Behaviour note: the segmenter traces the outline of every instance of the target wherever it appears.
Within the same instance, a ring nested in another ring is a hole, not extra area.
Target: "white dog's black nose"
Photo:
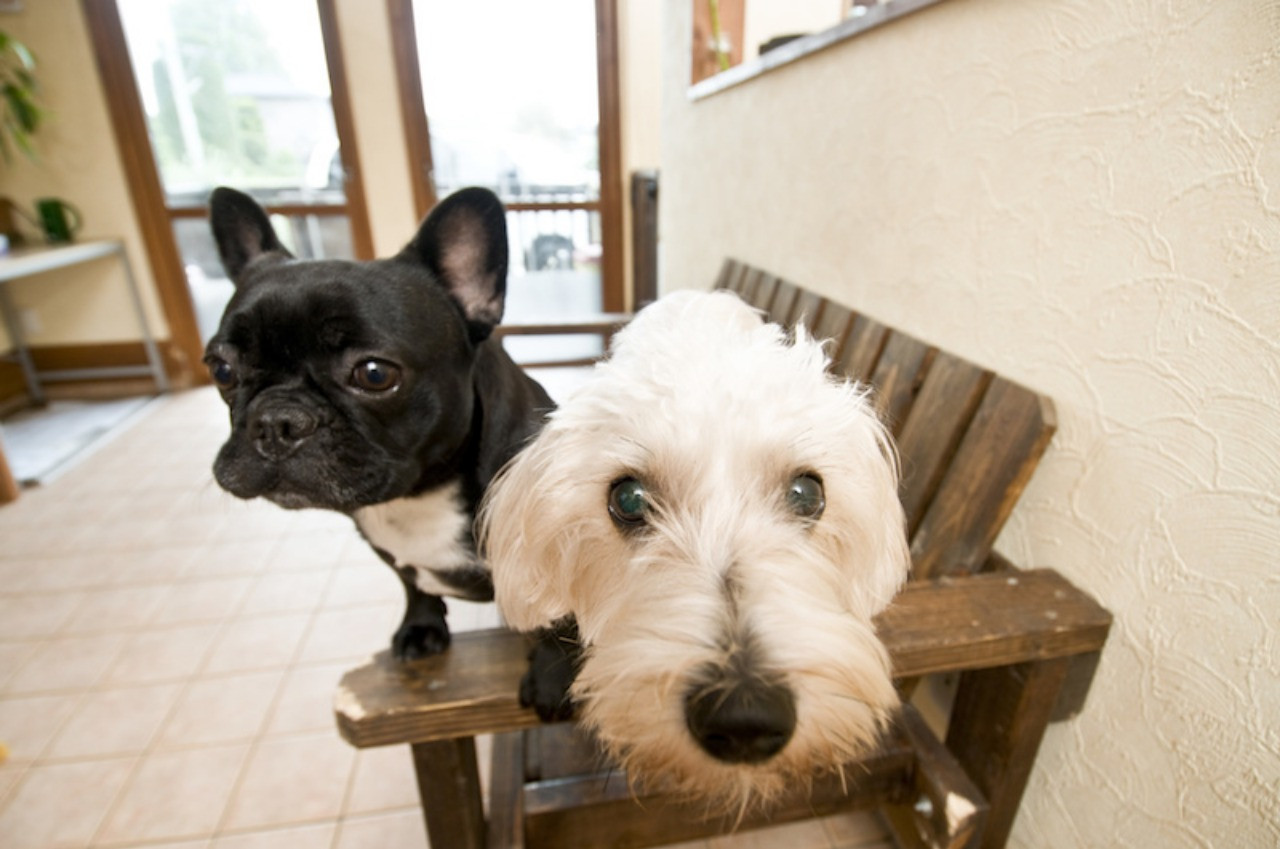
[[[782,750],[790,740],[796,725],[795,701],[791,690],[783,684],[753,681],[724,688],[696,688],[687,695],[685,701],[686,726],[702,749],[718,760],[729,763],[759,763],[767,760]]]
[[[280,406],[263,410],[255,417],[251,424],[255,448],[265,459],[281,459],[288,456],[304,441],[316,431],[318,424],[317,418],[311,412],[296,406]]]

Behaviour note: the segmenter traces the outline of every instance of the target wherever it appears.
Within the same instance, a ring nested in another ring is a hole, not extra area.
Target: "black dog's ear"
[[[450,195],[432,210],[413,239],[399,257],[425,265],[445,287],[463,311],[473,343],[483,341],[502,318],[508,265],[507,233],[504,208],[496,195],[484,188],[467,188]]]
[[[211,226],[224,269],[232,281],[238,283],[241,274],[248,264],[263,254],[270,252],[291,256],[280,242],[263,208],[248,195],[228,187],[219,187],[211,194],[209,202]]]

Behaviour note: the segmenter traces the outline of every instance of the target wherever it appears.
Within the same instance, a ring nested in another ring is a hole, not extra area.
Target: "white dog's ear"
[[[851,560],[859,566],[857,573],[858,601],[869,615],[877,614],[887,606],[909,576],[911,565],[905,517],[899,496],[899,470],[897,454],[890,435],[864,398],[862,402],[864,424],[846,432],[844,443],[858,448],[849,455],[852,464],[846,474],[848,480],[857,482],[858,494],[854,500],[858,505],[858,556]]]
[[[574,534],[572,513],[561,497],[563,472],[557,468],[559,435],[549,427],[524,449],[489,485],[477,516],[477,537],[481,553],[492,573],[497,604],[508,625],[522,632],[544,627],[570,614],[569,599]]]

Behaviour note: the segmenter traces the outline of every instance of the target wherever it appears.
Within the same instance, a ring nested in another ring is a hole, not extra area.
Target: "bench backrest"
[[[731,259],[723,265],[715,286],[732,290],[785,327],[802,321],[815,337],[833,339],[833,367],[842,374],[874,387],[876,406],[897,441],[902,473],[900,494],[907,517],[913,563],[913,580],[982,571],[997,537],[1056,429],[1055,409],[1048,398],[945,351],[763,271]]]

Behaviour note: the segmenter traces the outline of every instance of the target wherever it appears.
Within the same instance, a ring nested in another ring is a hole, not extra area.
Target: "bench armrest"
[[[1043,569],[940,579],[909,584],[878,619],[879,632],[893,660],[895,676],[904,678],[942,671],[980,669],[1095,652],[1104,645],[1112,615],[1055,571]],[[518,683],[526,668],[528,644],[526,636],[502,629],[457,633],[448,652],[418,661],[401,664],[384,651],[344,675],[335,697],[335,713],[341,736],[357,747],[434,741],[516,730],[540,725],[536,713],[517,704]]]

